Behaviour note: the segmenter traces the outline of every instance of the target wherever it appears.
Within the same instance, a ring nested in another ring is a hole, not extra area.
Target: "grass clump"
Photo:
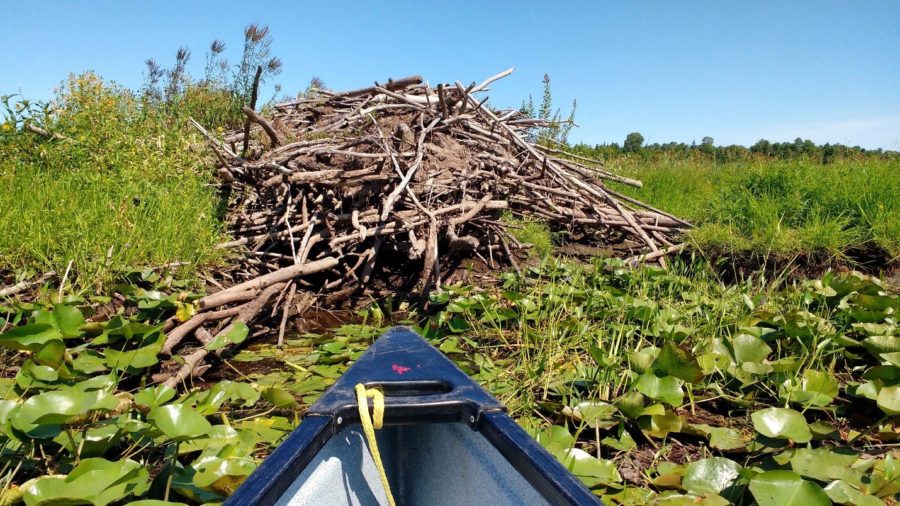
[[[24,101],[13,104],[10,96],[5,98],[6,112],[0,139],[0,226],[0,274],[55,271],[61,275],[71,266],[70,275],[78,287],[102,286],[127,269],[186,261],[192,269],[221,258],[214,246],[223,236],[217,213],[219,203],[209,168],[209,157],[200,137],[187,128],[187,116],[149,104],[135,93],[103,81],[93,73],[70,77],[52,102],[42,108]],[[52,138],[25,131],[26,123],[54,134]]]
[[[900,258],[900,176],[900,162],[894,159],[867,158],[863,159],[840,159],[828,164],[808,159],[797,159],[786,161],[762,160],[722,163],[702,159],[680,160],[664,160],[654,163],[634,159],[620,160],[620,171],[643,180],[644,188],[621,188],[629,194],[694,222],[699,227],[690,234],[698,245],[707,250],[778,259],[788,259],[800,256],[819,258],[841,258],[862,252],[872,252],[889,261]]]
[[[506,212],[503,216],[503,221],[510,225],[509,230],[512,236],[521,243],[533,245],[530,251],[531,257],[540,259],[548,257],[552,253],[555,244],[554,235],[547,223],[537,220],[517,217],[510,212]]]

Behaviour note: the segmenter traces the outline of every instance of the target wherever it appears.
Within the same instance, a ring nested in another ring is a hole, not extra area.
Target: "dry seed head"
[[[191,56],[191,52],[189,48],[183,46],[178,49],[176,56],[176,61],[181,62],[187,62]]]
[[[282,66],[282,62],[278,57],[274,57],[268,61],[267,66],[267,70],[269,73],[274,75],[280,73]]]
[[[250,41],[256,43],[261,41],[269,34],[269,30],[268,26],[264,26],[260,27],[255,24],[249,24],[245,29],[245,38]]]

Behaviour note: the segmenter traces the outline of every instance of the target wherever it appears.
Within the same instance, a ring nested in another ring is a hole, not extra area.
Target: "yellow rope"
[[[390,506],[396,506],[391,491],[384,467],[380,456],[374,430],[382,428],[384,411],[384,395],[379,389],[366,389],[364,385],[360,383],[355,386],[361,425],[362,425],[367,442],[375,464],[379,474]],[[372,418],[370,418],[368,407],[367,397],[373,398],[373,411]]]

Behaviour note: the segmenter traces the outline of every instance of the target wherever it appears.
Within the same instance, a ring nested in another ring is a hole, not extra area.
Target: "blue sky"
[[[629,131],[640,131],[649,142],[696,141],[709,134],[720,144],[738,143],[748,145],[761,138],[780,141],[800,138],[900,150],[900,1],[728,1],[540,2],[523,1],[347,2],[180,2],[44,1],[40,3],[0,0],[4,52],[0,56],[0,93],[20,93],[29,98],[45,99],[68,73],[90,69],[131,88],[140,86],[146,57],[169,66],[179,45],[193,49],[193,71],[202,73],[204,51],[215,37],[226,41],[231,61],[238,59],[243,26],[252,22],[269,25],[274,34],[273,52],[284,61],[284,72],[276,78],[286,93],[301,90],[315,74],[333,89],[352,89],[390,78],[419,73],[432,83],[459,80],[466,83],[514,66],[517,72],[492,87],[494,106],[517,106],[530,92],[539,100],[543,73],[551,75],[556,104],[565,108],[577,98],[577,128],[570,138],[590,143],[621,142]]]

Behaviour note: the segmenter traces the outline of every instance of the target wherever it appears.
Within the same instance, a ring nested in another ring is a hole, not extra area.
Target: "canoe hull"
[[[270,455],[225,504],[230,505],[387,505],[386,497],[360,428],[353,388],[358,382],[385,392],[385,427],[375,432],[391,489],[398,505],[600,505],[600,500],[506,414],[505,408],[444,356],[408,328],[396,327],[385,333],[311,408],[301,425]]]

